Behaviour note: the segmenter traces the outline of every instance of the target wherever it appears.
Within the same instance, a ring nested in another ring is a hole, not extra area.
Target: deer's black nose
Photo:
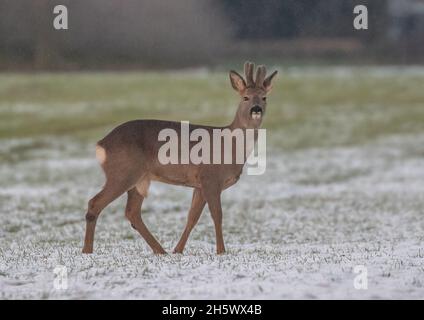
[[[261,113],[263,112],[261,107],[257,105],[253,107],[252,107],[250,111],[250,114],[257,113]]]

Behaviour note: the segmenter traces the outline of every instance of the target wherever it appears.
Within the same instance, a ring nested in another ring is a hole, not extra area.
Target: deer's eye
[[[263,98],[262,96],[262,100],[265,101],[268,99],[264,96]]]
[[[244,96],[243,99],[244,101],[248,101],[249,99],[249,97],[248,96]]]

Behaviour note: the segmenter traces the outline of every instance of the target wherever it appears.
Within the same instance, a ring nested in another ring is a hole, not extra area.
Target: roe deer
[[[190,233],[198,221],[205,204],[207,203],[214,223],[216,236],[216,253],[220,254],[225,252],[222,229],[221,191],[237,182],[242,171],[244,163],[220,164],[162,164],[158,159],[158,152],[163,142],[158,141],[159,132],[163,129],[173,128],[180,136],[179,122],[152,120],[136,120],[124,123],[114,129],[104,138],[97,143],[96,150],[96,156],[105,174],[106,180],[103,189],[88,202],[88,210],[86,216],[86,230],[83,253],[92,253],[96,221],[101,211],[110,203],[121,195],[126,192],[128,197],[125,212],[125,216],[130,222],[133,228],[137,230],[156,254],[162,254],[166,253],[160,244],[148,230],[141,217],[141,209],[142,203],[147,194],[151,181],[157,181],[194,188],[191,205],[186,226],[178,243],[174,249],[174,253],[182,253]],[[254,80],[254,63],[246,62],[244,67],[246,80],[235,71],[230,71],[229,75],[232,87],[240,94],[241,100],[234,119],[230,125],[223,127],[217,127],[190,125],[189,130],[202,128],[210,132],[214,129],[244,130],[253,129],[256,133],[261,124],[266,108],[266,96],[270,91],[272,87],[271,83],[277,71],[266,77],[266,71],[265,66],[259,66]],[[180,154],[182,149],[178,146]]]

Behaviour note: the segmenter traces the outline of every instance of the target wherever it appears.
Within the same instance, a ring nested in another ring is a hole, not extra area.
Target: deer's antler
[[[256,84],[255,82],[256,87],[263,87],[264,85],[264,81],[266,74],[266,67],[264,65],[260,65],[259,67],[258,65],[256,76]]]
[[[246,62],[244,66],[246,82],[247,87],[254,87],[255,85],[254,78],[253,80],[254,67],[254,63],[248,62]]]

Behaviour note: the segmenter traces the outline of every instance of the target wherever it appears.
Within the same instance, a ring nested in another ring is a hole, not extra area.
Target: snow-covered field
[[[150,117],[183,120],[211,124],[227,123],[233,116],[237,99],[228,82],[228,75],[222,72],[154,73],[135,73],[0,75],[0,299],[32,298],[55,299],[91,298],[156,299],[311,299],[336,298],[343,299],[424,298],[424,68],[314,68],[285,68],[270,95],[265,126],[268,130],[267,169],[263,176],[242,176],[240,182],[223,193],[224,237],[228,253],[216,256],[213,224],[207,208],[190,237],[184,255],[155,256],[124,216],[125,197],[118,199],[101,214],[97,226],[93,255],[82,255],[87,200],[103,185],[103,175],[94,158],[94,143],[113,126],[129,119]],[[172,251],[184,227],[191,198],[191,189],[154,183],[143,206],[144,221],[168,252]],[[367,271],[368,289],[355,289],[355,266],[364,266]],[[67,289],[54,289],[59,278],[54,271],[59,265],[67,268]]]
[[[124,198],[119,199],[103,212],[98,222],[94,255],[81,255],[86,201],[102,184],[102,174],[93,157],[88,159],[91,146],[79,145],[62,137],[26,153],[24,159],[4,163],[0,168],[0,297],[8,299],[21,298],[76,298],[207,299],[356,298],[424,298],[424,284],[424,135],[386,137],[361,146],[311,149],[287,152],[268,150],[267,172],[261,176],[244,176],[239,183],[224,193],[224,232],[228,253],[222,256],[215,256],[213,226],[207,208],[193,232],[183,255],[155,256],[123,216]],[[191,196],[190,189],[153,183],[149,197],[145,202],[143,213],[146,223],[169,251],[174,247],[183,228]],[[59,265],[66,266],[68,274],[68,290],[54,290],[54,268]],[[368,273],[368,290],[357,290],[354,286],[354,268],[358,265],[366,266]],[[7,153],[33,142],[24,139],[2,144],[2,152]]]

